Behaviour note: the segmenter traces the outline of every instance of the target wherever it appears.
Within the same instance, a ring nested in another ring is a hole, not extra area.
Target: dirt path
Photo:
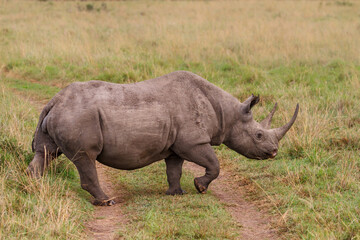
[[[107,171],[111,171],[112,169],[97,162],[97,170],[100,183],[101,187],[105,193],[113,198],[116,203],[115,205],[106,207],[102,206],[95,206],[95,210],[93,219],[89,220],[85,225],[87,229],[86,229],[89,239],[107,240],[120,239],[116,235],[117,231],[121,229],[125,225],[127,221],[126,217],[123,213],[122,210],[124,203],[124,197],[126,193],[122,190],[116,187],[110,179],[109,174]]]
[[[280,239],[274,229],[271,229],[270,222],[270,217],[264,213],[259,211],[256,206],[244,200],[244,196],[246,196],[246,192],[238,186],[236,186],[229,173],[224,170],[220,170],[220,176],[209,185],[209,191],[219,199],[225,206],[227,210],[231,215],[233,219],[237,221],[242,227],[241,232],[240,230],[242,240],[251,240]],[[183,168],[193,173],[196,177],[204,175],[204,168],[201,167],[193,163],[185,161]]]

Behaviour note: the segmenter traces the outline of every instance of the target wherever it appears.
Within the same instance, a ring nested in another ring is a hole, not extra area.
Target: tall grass
[[[10,1],[2,0],[1,16],[0,59],[5,66],[36,78],[62,83],[69,80],[83,80],[95,77],[117,82],[136,81],[164,74],[177,69],[193,69],[211,77],[218,68],[227,68],[226,64],[268,67],[287,65],[293,63],[322,64],[339,59],[359,63],[360,49],[358,42],[360,33],[357,21],[358,3],[354,2],[349,5],[342,5],[335,1],[279,1],[253,1],[167,2],[135,2],[121,3],[117,2],[91,3],[95,8],[91,11],[85,11],[87,3],[73,2],[54,2]]]
[[[28,239],[32,238],[41,239],[78,239],[82,237],[82,223],[89,215],[88,211],[92,208],[87,201],[80,197],[77,191],[79,191],[78,178],[75,174],[74,169],[68,162],[60,159],[57,165],[52,165],[49,170],[41,180],[35,180],[29,177],[25,173],[28,163],[32,160],[33,154],[30,150],[29,143],[31,143],[32,136],[36,123],[36,119],[37,113],[28,101],[24,99],[20,101],[0,82],[0,107],[1,111],[0,120],[0,239]]]

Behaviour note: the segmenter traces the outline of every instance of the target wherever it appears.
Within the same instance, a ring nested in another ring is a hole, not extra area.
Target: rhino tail
[[[40,115],[39,119],[34,135],[32,142],[32,152],[35,152],[35,139],[40,131],[44,132],[45,133],[47,132],[46,127],[46,118],[51,109],[53,108],[58,101],[59,95],[60,94],[58,94],[48,102],[48,103],[43,109]]]

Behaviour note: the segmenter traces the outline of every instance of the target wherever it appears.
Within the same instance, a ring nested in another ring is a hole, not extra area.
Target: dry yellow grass
[[[70,165],[71,163],[62,159],[56,165],[52,165],[49,170],[42,179],[38,180],[33,179],[25,174],[25,170],[33,155],[30,151],[30,145],[34,129],[36,126],[36,119],[37,113],[31,105],[25,98],[20,101],[18,96],[14,96],[9,89],[4,86],[2,78],[0,76],[0,107],[1,111],[0,118],[0,239],[60,239],[58,238],[75,239],[84,238],[82,222],[87,218],[90,207],[88,202],[81,198],[76,192],[81,187],[74,187],[70,185],[74,182],[78,183],[78,177],[74,175],[74,167]]]
[[[225,58],[240,63],[255,65],[264,64],[269,65],[284,64],[295,61],[321,63],[340,58],[348,61],[359,62],[360,58],[360,23],[356,21],[359,3],[355,2],[350,6],[342,6],[334,1],[222,1],[200,2],[95,2],[93,11],[86,11],[86,3],[78,2],[53,2],[11,1],[2,0],[0,12],[1,33],[9,35],[7,47],[0,48],[0,61],[5,63],[15,58],[35,59],[45,65],[58,59],[70,63],[96,65],[103,60],[111,57],[118,60],[117,67],[124,68],[144,57],[155,56],[165,61],[173,61],[176,57],[192,62],[207,62]]]

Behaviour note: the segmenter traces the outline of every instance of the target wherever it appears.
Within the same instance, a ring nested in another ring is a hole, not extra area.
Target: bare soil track
[[[255,205],[248,202],[243,198],[246,194],[245,190],[238,187],[228,172],[221,170],[219,177],[212,182],[209,186],[209,190],[222,202],[235,221],[241,225],[241,239],[252,240],[278,239],[279,238],[275,229],[272,228],[270,224],[271,220],[267,214],[259,211]],[[185,161],[184,166],[185,169],[190,171],[197,176],[202,176],[205,169],[193,163]]]
[[[253,240],[278,239],[279,237],[275,229],[271,228],[271,219],[266,213],[259,211],[255,205],[243,199],[247,194],[245,189],[241,189],[231,177],[231,173],[221,170],[220,176],[216,180],[212,182],[209,188],[212,194],[216,196],[225,206],[235,221],[241,225],[241,239],[248,240]],[[100,206],[95,207],[94,217],[86,222],[86,233],[90,239],[109,240],[121,238],[116,233],[124,228],[127,222],[127,218],[123,213],[122,209],[125,203],[127,193],[118,186],[112,182],[109,173],[111,169],[97,162],[97,170],[100,184],[105,193],[116,201],[115,205],[106,207]],[[185,161],[184,168],[197,176],[203,175],[205,169],[190,162]],[[45,102],[38,99],[26,99],[33,103],[40,112]],[[17,90],[13,92],[23,97]]]
[[[99,240],[108,240],[119,239],[119,236],[116,235],[116,232],[121,229],[125,225],[127,221],[126,216],[122,213],[122,208],[125,202],[123,197],[127,194],[119,188],[111,181],[109,176],[107,172],[109,168],[97,162],[97,171],[100,185],[105,193],[113,198],[116,204],[112,206],[95,206],[94,218],[90,220],[86,223],[86,231],[89,237],[89,238]]]

